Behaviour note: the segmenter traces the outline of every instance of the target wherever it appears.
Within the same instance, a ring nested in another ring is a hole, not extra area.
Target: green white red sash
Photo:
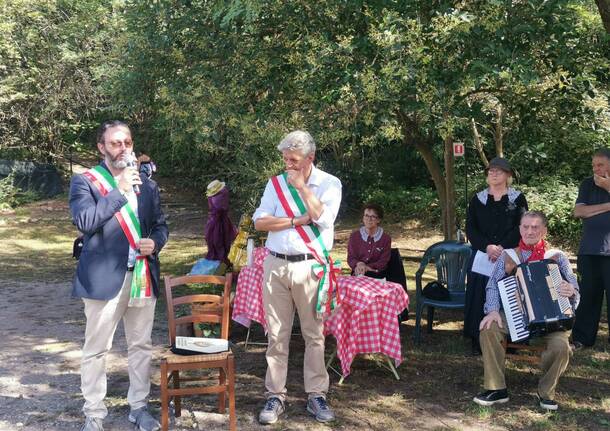
[[[139,254],[137,245],[141,238],[141,229],[139,221],[130,203],[128,201],[119,211],[114,214],[118,221],[128,241],[131,248],[136,251],[136,258],[131,285],[130,300],[135,300],[147,298],[151,298],[152,294],[152,283],[148,261],[146,257]],[[117,187],[113,176],[104,168],[100,164],[82,174],[99,190],[103,197]]]
[[[337,288],[337,276],[341,271],[341,262],[338,260],[334,261],[330,255],[323,242],[319,229],[313,222],[307,225],[295,226],[295,228],[308,249],[314,257],[317,263],[313,264],[312,269],[314,273],[319,280],[318,287],[318,294],[316,306],[316,312],[321,315],[330,313],[340,301]],[[270,178],[280,202],[288,217],[297,217],[306,214],[307,210],[303,201],[295,188],[287,182],[287,173]]]

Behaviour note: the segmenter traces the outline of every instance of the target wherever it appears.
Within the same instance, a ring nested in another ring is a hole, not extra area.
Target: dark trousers
[[[576,320],[572,332],[573,341],[578,341],[587,346],[591,346],[595,344],[599,323],[604,295],[605,291],[607,312],[610,314],[610,256],[579,255],[577,261],[578,273],[580,277],[579,283],[581,299],[578,307],[576,311]]]

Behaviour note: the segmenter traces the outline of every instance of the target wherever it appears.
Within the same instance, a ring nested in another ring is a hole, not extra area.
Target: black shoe
[[[545,410],[554,411],[558,410],[558,405],[555,401],[547,399],[543,399],[538,393],[537,396],[539,402],[539,406]]]
[[[573,341],[570,345],[571,349],[574,351],[578,351],[584,348],[585,346],[579,341]]]
[[[487,390],[479,394],[472,399],[477,404],[483,406],[491,406],[497,403],[505,403],[509,401],[508,393],[506,387],[505,389],[495,390]]]

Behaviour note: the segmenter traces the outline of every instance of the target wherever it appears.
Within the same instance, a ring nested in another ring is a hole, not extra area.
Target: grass
[[[322,430],[334,429],[341,430],[365,429],[378,430],[410,429],[443,430],[480,429],[539,430],[608,429],[610,422],[610,353],[605,310],[597,344],[594,348],[576,352],[558,387],[557,400],[562,408],[556,413],[543,413],[535,405],[536,386],[539,374],[536,368],[520,361],[508,361],[506,375],[511,397],[510,403],[494,408],[480,407],[472,403],[472,397],[481,390],[483,371],[480,357],[469,357],[469,344],[462,336],[462,311],[437,310],[433,334],[423,332],[421,346],[413,345],[414,313],[404,326],[402,336],[403,362],[398,369],[400,380],[395,380],[391,373],[382,367],[378,358],[357,357],[352,366],[352,373],[341,386],[337,385],[338,377],[332,374],[330,399],[339,419],[330,426],[313,423],[303,411],[302,380],[303,340],[297,336],[292,338],[289,374],[289,415],[293,429]],[[32,203],[12,213],[0,214],[0,261],[2,265],[1,277],[20,281],[49,280],[70,282],[76,264],[71,257],[72,242],[77,233],[69,221],[67,204],[64,198]],[[246,330],[235,324],[232,337],[236,344],[239,422],[249,429],[258,429],[253,418],[261,406],[266,366],[263,347],[252,346],[246,353],[242,348]],[[174,213],[170,219],[170,241],[161,253],[162,274],[184,274],[205,251],[201,235],[180,232],[183,221]],[[342,221],[335,253],[344,260],[347,233],[356,227],[356,222]],[[406,262],[410,296],[414,300],[416,262]],[[165,305],[161,299],[157,311],[156,331],[165,331]],[[122,394],[110,393],[111,405],[123,403]],[[206,411],[209,400],[195,401],[195,406]],[[403,226],[388,226],[390,232],[404,232]],[[282,422],[268,429],[285,429],[287,422]],[[253,327],[254,336],[261,338],[260,327]],[[403,242],[408,232],[394,237]],[[62,348],[51,344],[48,349]]]

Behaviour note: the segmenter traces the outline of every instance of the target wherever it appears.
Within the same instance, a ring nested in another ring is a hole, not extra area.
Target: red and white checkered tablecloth
[[[349,375],[351,364],[355,356],[360,353],[382,353],[393,359],[397,367],[402,361],[400,335],[398,323],[398,314],[408,306],[409,302],[407,294],[399,284],[366,277],[358,277],[344,276],[338,278],[338,284],[341,297],[341,304],[325,322],[325,332],[333,335],[337,341],[337,356],[341,362],[342,373],[345,378]]]
[[[266,332],[267,328],[264,309],[262,299],[262,290],[264,270],[262,266],[264,259],[270,251],[264,247],[257,247],[253,253],[253,266],[243,267],[239,273],[238,278],[233,306],[232,319],[246,327],[250,327],[252,319],[262,325]]]
[[[409,305],[409,299],[401,285],[367,277],[340,276],[337,281],[341,300],[340,305],[325,322],[325,333],[333,335],[337,341],[337,356],[341,362],[342,371],[345,378],[350,372],[350,367],[354,357],[360,353],[382,353],[393,359],[397,367],[401,362],[401,347],[398,320],[398,314]],[[253,266],[242,268],[238,278],[236,293],[234,301],[232,319],[245,326],[249,327],[253,319],[267,329],[262,297],[263,273],[262,263],[268,253],[267,249],[261,247],[254,250]]]

